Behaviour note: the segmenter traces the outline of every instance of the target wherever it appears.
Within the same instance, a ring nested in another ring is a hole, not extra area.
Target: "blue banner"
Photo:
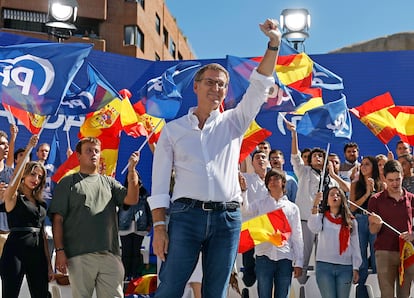
[[[92,45],[88,44],[64,43],[30,43],[0,47],[0,93],[1,101],[7,104],[35,114],[44,115],[53,115],[57,112],[63,97],[68,89],[70,84],[81,66],[84,60],[90,53]]]

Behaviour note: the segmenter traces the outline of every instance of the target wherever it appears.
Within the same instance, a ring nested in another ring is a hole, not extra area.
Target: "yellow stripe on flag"
[[[121,121],[122,127],[124,127],[138,122],[137,116],[133,107],[130,101],[126,96],[122,101],[121,104]]]
[[[253,120],[247,130],[244,135],[244,138],[247,138],[251,136],[262,129],[257,123],[255,120]]]
[[[397,132],[403,134],[407,136],[413,136],[414,134],[414,124],[413,126],[414,120],[414,115],[402,112],[399,112],[395,119],[396,119],[396,128]],[[399,125],[399,124],[403,124],[404,125]]]
[[[267,215],[262,215],[264,216],[259,216],[252,219],[243,223],[242,222],[242,226],[241,230],[243,230],[248,229],[252,238],[254,241],[255,245],[256,245],[269,240],[271,234],[275,233],[275,232],[274,228]]]
[[[306,112],[314,108],[319,107],[323,105],[323,101],[321,97],[314,97],[309,100],[301,105],[295,110],[294,114],[298,115],[302,115]]]
[[[280,81],[285,85],[289,85],[293,83],[304,79],[308,77],[312,73],[313,67],[313,62],[308,55],[304,53],[301,53],[296,55],[289,65],[276,65],[276,69],[277,75]]]
[[[388,108],[386,108],[382,109],[369,114],[365,116],[360,119],[362,123],[368,127],[374,134],[374,135],[378,135],[385,127],[394,128],[395,126],[395,118],[389,113]]]

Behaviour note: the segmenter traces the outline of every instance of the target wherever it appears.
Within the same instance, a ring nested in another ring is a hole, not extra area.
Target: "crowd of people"
[[[242,100],[234,109],[220,112],[219,108],[227,93],[229,74],[223,66],[214,63],[203,66],[195,75],[193,89],[197,97],[197,106],[190,109],[187,115],[167,123],[163,129],[154,151],[151,194],[145,189],[136,170],[140,155],[138,151],[132,153],[128,162],[128,172],[123,184],[99,172],[101,144],[97,138],[87,137],[78,141],[75,151],[79,161],[79,171],[64,177],[55,186],[50,180],[54,167],[46,163],[50,145],[43,143],[36,148],[37,161],[30,161],[31,151],[37,146],[38,136],[31,137],[26,147],[15,150],[14,145],[19,130],[13,124],[10,130],[10,143],[6,132],[0,130],[0,198],[4,204],[0,205],[0,274],[2,281],[2,297],[17,297],[25,274],[32,297],[48,298],[48,284],[56,272],[68,274],[73,297],[91,297],[94,291],[98,297],[123,297],[123,282],[141,276],[142,257],[140,249],[143,238],[152,229],[153,251],[161,262],[156,298],[181,298],[188,283],[196,290],[195,297],[213,298],[226,297],[237,254],[242,222],[278,209],[282,210],[290,226],[290,237],[279,247],[265,241],[243,255],[243,298],[249,297],[250,288],[256,281],[259,298],[289,297],[292,279],[296,277],[301,284],[306,284],[310,269],[314,271],[321,296],[325,298],[348,298],[352,284],[357,284],[357,298],[369,297],[365,284],[369,273],[376,273],[383,297],[408,297],[414,275],[414,265],[405,269],[404,282],[399,286],[400,241],[413,242],[414,236],[412,230],[414,189],[413,158],[410,145],[398,142],[395,158],[393,152],[360,158],[358,143],[350,142],[345,145],[343,155],[345,159],[342,163],[339,155],[320,148],[300,149],[295,125],[285,119],[285,125],[291,133],[290,162],[294,172],[285,172],[284,167],[288,155],[265,141],[261,143],[243,163],[239,165],[239,153],[244,133],[275,86],[273,74],[281,40],[277,21],[268,18],[259,27],[269,41],[263,58],[250,77],[250,84]],[[311,253],[315,250],[315,267],[310,266]],[[51,260],[51,254],[55,255],[54,269]]]

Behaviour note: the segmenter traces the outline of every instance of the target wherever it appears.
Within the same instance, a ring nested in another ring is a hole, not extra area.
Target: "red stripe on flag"
[[[253,238],[251,236],[249,231],[247,230],[243,230],[240,235],[240,239],[238,251],[239,253],[243,253],[246,252],[251,249],[255,246]]]

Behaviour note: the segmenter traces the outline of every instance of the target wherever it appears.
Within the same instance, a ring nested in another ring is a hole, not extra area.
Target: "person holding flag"
[[[162,262],[159,274],[159,285],[155,297],[182,298],[185,286],[197,262],[200,251],[202,255],[203,272],[202,293],[204,298],[223,298],[227,296],[227,289],[237,252],[241,226],[241,216],[240,212],[241,192],[238,180],[238,162],[243,135],[268,97],[275,83],[273,74],[281,40],[281,33],[276,20],[268,19],[260,27],[261,31],[269,38],[267,49],[261,62],[250,77],[250,85],[240,103],[234,108],[220,113],[219,109],[228,91],[229,75],[226,69],[218,64],[209,64],[199,69],[194,78],[193,89],[197,97],[197,106],[190,109],[187,115],[166,124],[161,133],[154,155],[152,177],[152,193],[148,200],[152,210],[154,233],[153,244],[154,252]],[[168,194],[172,169],[176,175],[172,197]],[[166,220],[166,208],[170,208],[170,219],[167,233]]]
[[[42,196],[46,181],[46,171],[42,164],[38,162],[28,162],[28,158],[20,160],[14,172],[14,178],[6,189],[3,194],[4,208],[7,213],[7,218],[10,229],[10,233],[6,241],[3,253],[0,260],[0,270],[2,282],[2,297],[18,297],[21,288],[24,274],[28,282],[31,297],[48,297],[48,283],[53,277],[53,272],[48,249],[48,245],[44,228],[44,221],[46,217],[46,203]],[[38,135],[33,135],[30,139],[25,151],[25,156],[27,157],[29,153],[36,145],[38,141]]]
[[[68,273],[73,297],[91,297],[95,288],[98,297],[124,297],[123,288],[124,270],[120,255],[117,208],[126,205],[136,205],[139,199],[139,189],[138,174],[135,169],[138,163],[140,155],[138,151],[133,152],[129,158],[127,179],[128,183],[127,188],[110,176],[99,174],[99,168],[101,161],[101,141],[94,137],[85,137],[78,141],[75,151],[80,164],[79,171],[60,179],[54,190],[53,197],[47,213],[51,219],[56,256],[55,266],[57,270],[64,274]]]
[[[402,187],[403,175],[403,170],[401,164],[396,160],[390,160],[385,163],[384,168],[385,182],[387,186],[384,191],[374,194],[370,199],[368,205],[368,211],[372,214],[368,217],[370,233],[377,235],[374,245],[377,268],[377,275],[382,297],[394,297],[395,290],[398,297],[409,297],[410,293],[411,284],[414,279],[414,266],[405,267],[403,276],[404,282],[399,278],[400,264],[401,260],[400,241],[414,242],[414,235],[412,231],[414,212],[413,206],[414,194],[408,192]],[[400,283],[394,283],[400,279]]]
[[[287,129],[291,131],[292,138],[291,157],[291,162],[294,172],[298,179],[298,188],[295,202],[298,206],[300,211],[304,246],[304,260],[302,273],[302,277],[298,279],[301,284],[305,284],[307,280],[307,273],[309,262],[314,245],[317,239],[317,235],[308,228],[307,222],[311,215],[312,206],[314,198],[318,191],[323,191],[329,187],[335,186],[339,186],[337,181],[330,177],[329,171],[323,171],[324,163],[326,156],[326,151],[317,147],[312,149],[308,157],[308,165],[305,165],[300,153],[298,145],[298,136],[295,125],[291,122],[285,121]]]
[[[247,199],[250,190],[246,191],[247,195],[243,198],[242,214],[250,217],[257,216],[279,209],[283,211],[291,228],[291,234],[287,241],[283,241],[279,247],[270,242],[263,242],[255,247],[256,260],[255,270],[258,284],[257,288],[259,297],[263,298],[280,297],[288,297],[289,295],[293,272],[294,278],[298,278],[302,275],[303,257],[303,243],[302,232],[299,209],[297,205],[290,201],[286,195],[286,185],[287,181],[285,173],[279,169],[270,169],[265,176],[265,185],[268,191],[265,193],[260,193],[258,198],[251,203]]]
[[[316,266],[315,270],[318,287],[323,298],[348,298],[349,296],[352,283],[357,283],[359,279],[359,271],[362,261],[359,244],[358,229],[358,224],[348,207],[347,198],[345,194],[340,187],[334,186],[325,191],[317,193],[313,202],[312,213],[307,222],[310,231],[318,235],[318,244],[316,250]]]

